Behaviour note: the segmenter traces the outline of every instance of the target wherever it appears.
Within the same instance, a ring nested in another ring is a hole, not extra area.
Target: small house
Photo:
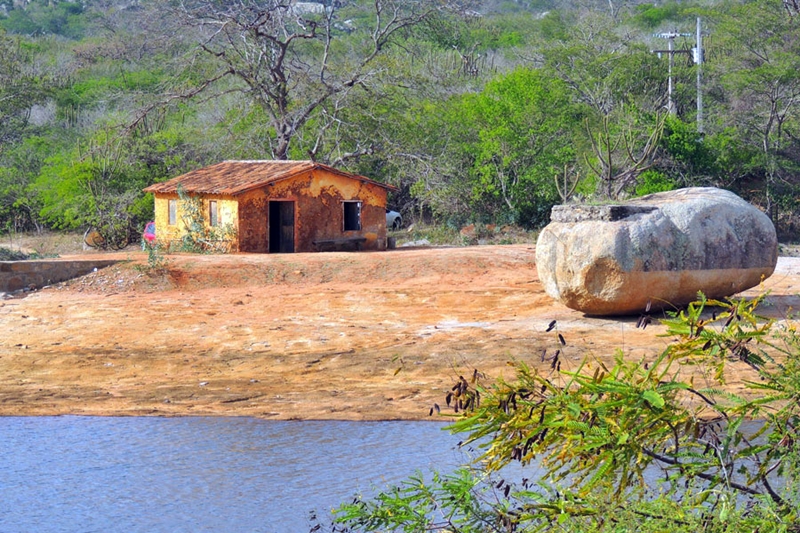
[[[161,243],[177,242],[198,222],[211,234],[225,234],[232,251],[268,253],[304,252],[345,249],[384,250],[387,242],[385,217],[388,192],[396,188],[358,175],[349,173],[312,161],[227,161],[189,172],[165,182],[152,185],[143,190],[155,195],[156,238]]]

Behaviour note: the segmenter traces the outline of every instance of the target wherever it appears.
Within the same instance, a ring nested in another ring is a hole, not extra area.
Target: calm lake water
[[[428,422],[340,422],[332,421],[282,422],[243,418],[200,418],[0,417],[0,533],[91,533],[126,532],[305,533],[316,523],[308,518],[314,510],[325,525],[330,522],[330,510],[360,493],[366,497],[419,471],[449,472],[470,459],[457,445],[460,438],[442,430],[443,424]],[[535,477],[535,468],[509,464],[502,477],[517,482],[524,476]],[[648,478],[655,484],[663,476],[655,468]]]
[[[439,423],[411,422],[282,422],[240,418],[186,418],[0,417],[0,533],[179,532],[237,532],[300,533],[310,530],[309,513],[316,509],[321,519],[335,506],[360,493],[369,495],[420,470],[450,471],[466,459],[457,446],[459,437],[448,434]]]

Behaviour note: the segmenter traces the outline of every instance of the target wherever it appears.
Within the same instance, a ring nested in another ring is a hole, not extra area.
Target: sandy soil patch
[[[557,334],[563,334],[568,346],[562,348],[562,365],[574,365],[586,355],[611,362],[617,348],[629,357],[654,357],[669,343],[659,325],[636,330],[636,317],[593,319],[559,305],[545,295],[536,274],[533,244],[452,248],[402,249],[377,253],[200,256],[169,255],[166,274],[150,275],[143,271],[147,256],[137,250],[116,255],[128,262],[0,304],[0,415],[88,414],[93,415],[229,415],[289,419],[424,419],[458,377],[477,369],[492,377],[512,375],[508,361],[520,360],[539,365],[541,351],[559,349]],[[750,294],[771,290],[766,313],[781,318],[800,306],[800,259],[781,257],[775,274]],[[557,320],[557,330],[546,332],[550,320]]]

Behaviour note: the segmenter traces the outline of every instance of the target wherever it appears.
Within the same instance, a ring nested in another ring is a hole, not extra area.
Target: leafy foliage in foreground
[[[369,501],[356,501],[337,510],[341,531],[539,531],[557,526],[561,531],[739,531],[796,531],[800,501],[795,480],[800,464],[798,437],[800,385],[800,343],[793,325],[777,324],[756,314],[764,299],[726,301],[701,299],[666,320],[667,335],[675,339],[654,361],[628,361],[618,353],[613,366],[586,359],[574,370],[561,369],[561,351],[540,355],[545,371],[518,361],[516,379],[482,386],[479,372],[474,372],[472,382],[461,377],[444,401],[455,410],[451,431],[467,434],[463,444],[475,444],[483,452],[475,464],[447,476],[435,475],[429,483],[417,476]],[[530,478],[510,484],[501,469],[511,462],[520,462]],[[739,395],[724,387],[733,371],[746,376]],[[643,315],[638,324],[645,328],[651,318]],[[561,349],[567,341],[555,331]]]

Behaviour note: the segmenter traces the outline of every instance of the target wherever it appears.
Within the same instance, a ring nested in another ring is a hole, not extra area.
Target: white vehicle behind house
[[[402,226],[402,218],[399,212],[386,209],[386,226],[388,230],[399,230]]]

